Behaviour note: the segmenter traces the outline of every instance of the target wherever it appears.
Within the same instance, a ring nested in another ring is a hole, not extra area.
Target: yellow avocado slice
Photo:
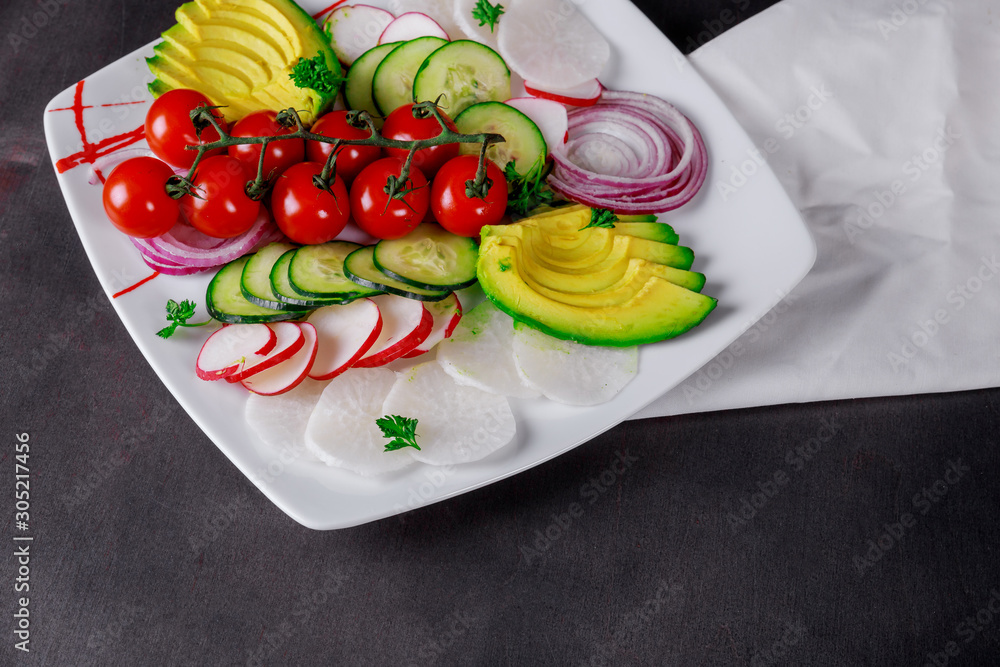
[[[599,307],[584,307],[559,302],[536,291],[525,280],[517,248],[503,244],[497,236],[487,236],[481,245],[478,272],[480,285],[489,298],[500,308],[516,319],[558,338],[572,340],[589,345],[626,346],[655,342],[680,335],[698,324],[715,308],[716,300],[686,289],[655,276],[648,279],[635,294],[619,304]]]
[[[612,290],[619,286],[631,276],[641,271],[645,278],[655,276],[694,291],[700,291],[704,286],[705,278],[702,274],[672,267],[635,258],[627,258],[623,261],[616,262],[602,269],[580,274],[569,274],[542,264],[534,260],[530,252],[526,252],[518,239],[497,237],[500,243],[515,248],[525,277],[544,287],[567,294],[584,295]]]
[[[691,267],[694,257],[693,252],[688,247],[671,245],[625,235],[611,234],[606,230],[595,228],[588,230],[594,241],[572,249],[553,247],[538,230],[526,225],[516,223],[505,226],[484,227],[483,236],[495,236],[503,240],[518,239],[535,262],[550,269],[570,274],[583,274],[602,271],[631,258],[636,258],[685,270]]]
[[[298,88],[289,76],[300,58],[310,59],[322,54],[329,71],[340,77],[342,71],[327,38],[309,15],[291,0],[195,0],[182,5],[176,12],[177,23],[163,34],[164,41],[154,47],[155,55],[146,62],[156,78],[148,87],[155,97],[175,88],[190,88],[201,91],[215,104],[220,105],[227,121],[231,123],[254,111],[265,109],[277,110],[296,108],[307,125],[332,105],[338,91],[322,92],[309,88]]]

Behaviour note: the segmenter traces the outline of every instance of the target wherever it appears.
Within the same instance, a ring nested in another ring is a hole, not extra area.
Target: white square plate
[[[653,93],[675,104],[700,128],[710,153],[710,171],[704,187],[692,203],[664,217],[696,253],[695,269],[709,276],[704,292],[720,299],[718,307],[701,326],[675,340],[642,347],[638,375],[612,402],[592,408],[572,408],[541,399],[511,401],[519,428],[515,442],[480,462],[443,469],[419,465],[392,476],[372,480],[267,449],[247,427],[243,415],[247,394],[241,386],[197,380],[193,365],[205,335],[195,328],[164,341],[154,334],[165,325],[164,306],[168,299],[191,299],[203,307],[210,274],[185,277],[160,276],[127,293],[113,296],[151,274],[129,241],[109,224],[102,210],[100,185],[87,163],[57,174],[74,223],[98,277],[129,333],[160,378],[196,423],[245,475],[284,512],[307,527],[323,530],[347,527],[387,517],[475,489],[526,470],[580,445],[631,416],[712,359],[769,310],[805,276],[815,260],[816,248],[800,217],[769,168],[759,165],[738,191],[723,199],[713,184],[749,160],[755,149],[735,119],[679,52],[641,12],[627,0],[602,0],[578,5],[612,44],[612,58],[601,79],[609,88]],[[103,153],[125,143],[115,138],[140,128],[151,98],[145,88],[151,78],[143,58],[152,54],[152,43],[106,67],[55,97],[45,111],[45,133],[54,164],[82,150]],[[325,6],[323,0],[303,1],[306,11],[317,12]]]

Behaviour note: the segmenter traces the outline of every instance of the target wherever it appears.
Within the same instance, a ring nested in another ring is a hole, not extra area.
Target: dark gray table
[[[0,661],[61,665],[495,665],[988,664],[997,654],[1000,621],[998,391],[789,406],[626,423],[563,457],[499,484],[395,518],[348,530],[320,533],[298,526],[264,498],[183,413],[139,353],[105,299],[73,228],[55,180],[41,130],[42,108],[54,94],[148,41],[171,22],[172,2],[8,0],[0,6],[3,131],[0,135],[0,309],[2,319],[0,509],[8,541],[1,578]],[[661,4],[638,2],[686,52],[770,4],[771,0],[686,0]],[[30,434],[31,545],[26,559],[14,522],[17,433]],[[30,654],[15,650],[19,597],[29,597]]]

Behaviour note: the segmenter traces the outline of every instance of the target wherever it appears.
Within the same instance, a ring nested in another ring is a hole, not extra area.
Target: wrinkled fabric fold
[[[941,1],[935,0],[785,0],[696,50],[689,60],[730,108],[757,146],[778,147],[763,154],[807,224],[819,247],[815,267],[784,301],[718,357],[710,375],[704,369],[639,413],[636,418],[775,404],[978,389],[1000,385],[1000,97],[995,68],[1000,60],[1000,5],[986,0]],[[740,194],[726,188],[730,174],[716,164],[704,187],[737,200]]]

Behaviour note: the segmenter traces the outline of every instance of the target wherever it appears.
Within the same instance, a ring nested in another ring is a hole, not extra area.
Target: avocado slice
[[[717,306],[715,299],[684,288],[656,276],[651,277],[633,294],[618,304],[594,307],[567,304],[553,299],[535,290],[525,281],[523,268],[517,247],[503,243],[501,237],[488,235],[483,238],[477,272],[482,289],[495,305],[515,319],[558,338],[573,340],[584,344],[622,347],[659,341],[680,335],[700,323]]]
[[[584,274],[607,269],[618,263],[626,263],[632,257],[681,269],[689,269],[693,263],[694,255],[690,248],[656,242],[629,236],[609,233],[605,229],[593,228],[586,231],[596,240],[593,244],[588,242],[578,249],[556,248],[536,229],[518,223],[505,226],[483,227],[483,235],[500,237],[504,243],[512,239],[520,240],[535,262],[552,269],[569,274]]]
[[[521,220],[517,223],[535,226],[549,234],[557,234],[577,238],[590,222],[592,209],[581,205],[569,205],[555,208],[547,207],[536,208],[530,217]],[[671,244],[678,244],[679,237],[670,225],[658,221],[655,215],[618,215],[619,220],[610,231],[617,234],[623,234],[654,241]]]
[[[163,41],[154,47],[155,55],[146,61],[155,79],[148,87],[155,98],[174,88],[190,88],[200,91],[216,104],[230,123],[256,110],[296,108],[307,125],[332,105],[339,91],[323,92],[308,88],[298,88],[289,76],[300,58],[311,59],[321,54],[329,70],[339,78],[342,70],[327,38],[312,17],[291,0],[195,0],[181,5],[176,12],[177,24],[163,33]]]

